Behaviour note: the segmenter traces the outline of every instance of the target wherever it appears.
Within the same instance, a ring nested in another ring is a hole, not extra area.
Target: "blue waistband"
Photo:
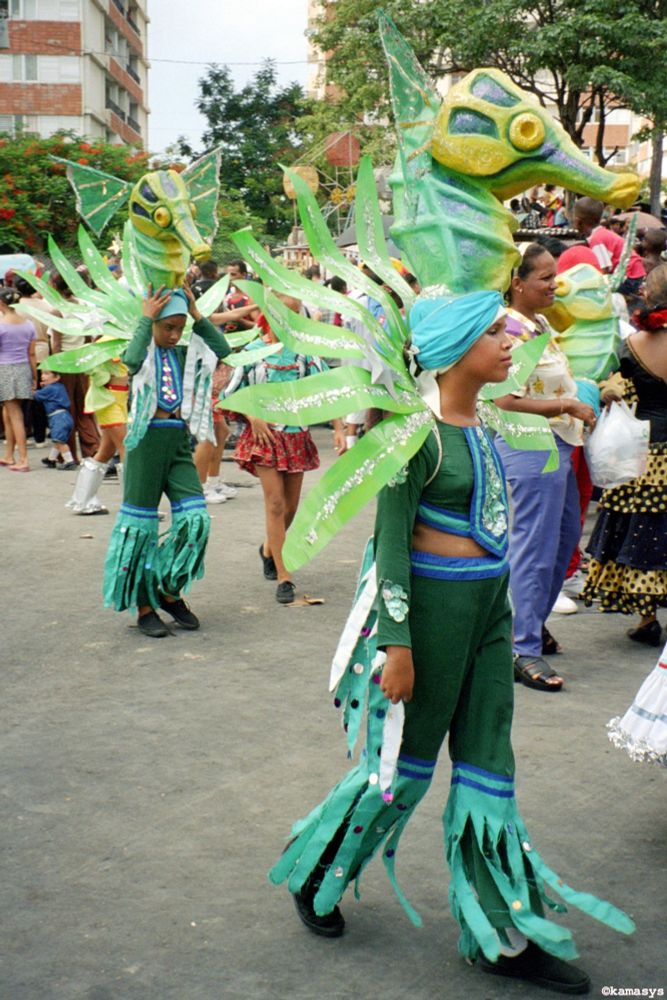
[[[149,423],[149,427],[162,428],[166,427],[175,428],[185,428],[185,421],[180,418],[154,418]]]
[[[499,577],[506,573],[509,568],[508,556],[498,557],[491,555],[480,557],[446,557],[416,550],[411,550],[411,571],[413,575],[442,580],[479,580]]]

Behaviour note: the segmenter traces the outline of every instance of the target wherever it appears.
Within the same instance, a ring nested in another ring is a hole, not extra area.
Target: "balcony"
[[[119,105],[110,98],[106,97],[105,107],[110,110],[114,113],[125,123],[127,117],[125,111],[122,110]]]
[[[139,37],[140,35],[140,30],[138,25],[129,12],[126,15],[126,20],[130,26]]]
[[[125,7],[121,1],[122,0],[112,0],[114,5],[120,12],[125,18],[126,15],[126,11]]]
[[[141,127],[138,121],[130,115],[128,113],[127,118],[127,125],[132,129],[139,135],[141,135]]]
[[[134,79],[137,84],[141,85],[141,79],[136,69],[132,65],[128,63],[125,67],[126,72]]]

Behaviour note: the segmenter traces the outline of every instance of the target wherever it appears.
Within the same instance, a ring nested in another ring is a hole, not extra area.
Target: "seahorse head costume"
[[[26,273],[25,277],[60,315],[49,314],[47,324],[65,334],[85,334],[103,338],[85,347],[51,356],[42,365],[54,370],[81,372],[91,375],[93,384],[108,382],[107,368],[122,351],[141,317],[142,301],[150,287],[182,288],[190,259],[198,261],[210,258],[212,241],[217,225],[216,210],[219,186],[220,153],[216,149],[181,171],[161,169],[145,173],[136,184],[66,160],[56,160],[65,166],[76,195],[78,212],[96,235],[100,235],[118,209],[130,202],[122,243],[123,281],[115,280],[85,229],[80,226],[78,236],[80,252],[96,287],[90,288],[51,238],[48,251],[55,266],[71,290],[75,299],[65,299],[42,280]],[[200,338],[191,333],[192,321],[188,318],[183,338],[189,345],[184,377],[183,415],[196,438],[214,440],[209,387],[217,359]],[[133,403],[125,446],[132,449],[143,435],[157,398],[152,348],[141,370],[133,379]],[[205,317],[211,314],[223,298],[229,281],[226,275],[198,300],[198,309]],[[43,321],[45,312],[26,303],[24,311]]]

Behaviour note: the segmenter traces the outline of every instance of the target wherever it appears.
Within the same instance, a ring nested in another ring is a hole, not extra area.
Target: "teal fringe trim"
[[[564,960],[575,958],[577,953],[571,932],[542,917],[540,902],[559,912],[565,912],[567,908],[548,897],[545,883],[567,902],[620,933],[631,934],[635,928],[633,921],[620,909],[590,894],[575,890],[565,884],[543,861],[532,845],[515,803],[512,782],[463,763],[454,767],[451,790],[444,815],[446,857],[451,870],[450,901],[452,911],[462,929],[458,950],[467,958],[474,960],[481,950],[490,961],[496,961],[500,954],[500,943],[497,932],[480,904],[478,890],[472,882],[469,870],[471,852],[475,850],[480,863],[484,863],[491,879],[504,903],[513,926],[542,949]]]
[[[156,511],[154,518],[148,511],[145,516],[128,513],[121,508],[113,529],[105,561],[103,589],[104,605],[120,611],[136,608],[139,588],[143,583],[149,603],[157,607],[158,520]]]
[[[187,593],[194,581],[204,576],[204,561],[210,526],[210,518],[205,507],[173,513],[171,527],[161,540],[158,555],[160,590],[176,598],[181,592]]]
[[[294,839],[269,874],[269,879],[276,885],[288,878],[288,890],[293,893],[300,891],[307,879],[317,869],[319,861],[341,826],[345,826],[345,834],[333,859],[328,864],[314,899],[314,911],[320,915],[329,914],[342,897],[350,881],[356,880],[355,895],[359,899],[359,881],[362,871],[385,841],[384,861],[392,886],[412,922],[417,926],[421,926],[421,918],[407,901],[397,882],[394,870],[396,849],[403,829],[429,786],[430,782],[401,777],[396,780],[392,803],[385,802],[377,784],[370,784],[368,770],[363,762],[348,773],[323,802],[304,819],[295,824],[292,831]]]

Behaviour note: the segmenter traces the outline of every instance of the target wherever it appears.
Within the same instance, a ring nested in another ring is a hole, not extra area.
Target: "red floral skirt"
[[[308,430],[291,433],[284,432],[271,428],[275,440],[269,446],[256,442],[253,438],[250,425],[246,424],[236,446],[233,457],[239,466],[252,474],[257,475],[256,466],[274,468],[281,472],[292,473],[303,472],[317,469],[320,463],[317,448]]]

